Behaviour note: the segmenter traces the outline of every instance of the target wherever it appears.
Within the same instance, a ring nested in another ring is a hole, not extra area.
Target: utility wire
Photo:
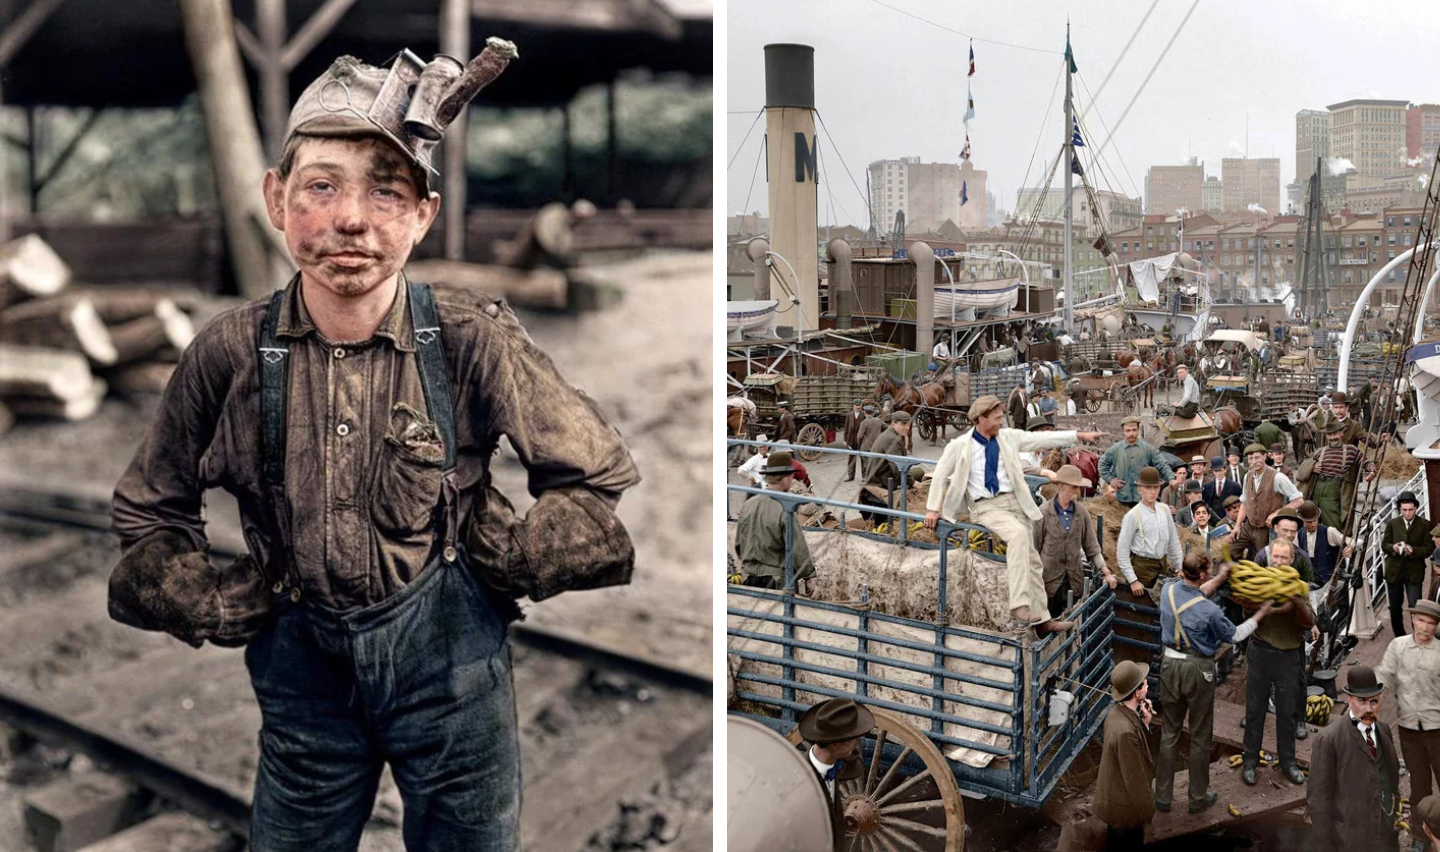
[[[1126,107],[1110,132],[1110,135],[1100,147],[1102,152],[1108,145],[1129,113],[1134,104],[1171,48],[1201,0],[1194,0],[1181,23],[1166,45],[1164,49],[1142,82],[1139,88]]]
[[[738,157],[745,143],[761,117],[764,113],[764,110],[760,110],[755,113],[755,118],[738,147],[736,151],[727,164],[727,170],[730,168]]]
[[[1077,73],[1077,76],[1080,80],[1081,84],[1089,98],[1089,107],[1086,111],[1085,116],[1087,117],[1093,111],[1102,128],[1110,136],[1112,132],[1107,125],[1096,104],[1094,95],[1090,93],[1088,86],[1083,77]],[[1123,158],[1117,151],[1117,159],[1121,164],[1122,168],[1130,182],[1130,190],[1134,192],[1137,196],[1141,195],[1138,184],[1133,177],[1128,171],[1128,167]],[[1080,118],[1081,124],[1085,124],[1084,118]]]
[[[815,109],[815,115],[831,146],[835,148],[837,156],[840,160],[843,169],[857,192],[864,201],[866,210],[873,222],[874,216],[871,201],[858,186],[844,159],[827,127],[819,110]]]
[[[977,41],[1020,49],[1056,55],[1063,55],[1057,51],[995,40],[969,34],[912,13],[880,0],[870,0],[870,2],[953,34]]]
[[[1150,16],[1158,5],[1159,0],[1153,0],[1152,4],[1139,23],[1102,82],[1098,91],[1091,99],[1091,106],[1094,107],[1099,93],[1103,91],[1136,38]]]

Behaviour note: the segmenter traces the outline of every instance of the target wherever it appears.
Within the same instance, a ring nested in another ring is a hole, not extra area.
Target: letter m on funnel
[[[805,133],[797,130],[794,135],[795,141],[795,182],[800,183],[806,182],[807,172],[813,181],[818,184],[817,162],[818,146],[818,136],[814,141],[813,145],[807,144]]]

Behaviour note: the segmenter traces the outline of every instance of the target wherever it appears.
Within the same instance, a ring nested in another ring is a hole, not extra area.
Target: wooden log
[[[56,295],[71,282],[71,270],[39,235],[31,234],[12,241],[0,248],[0,308],[28,299]]]
[[[0,344],[0,397],[26,396],[67,400],[83,397],[90,390],[93,378],[85,358],[78,353],[66,350]]]
[[[111,390],[118,393],[131,395],[142,394],[159,394],[163,392],[175,370],[176,364],[152,360],[131,364],[106,372],[104,377]]]
[[[102,380],[95,378],[83,394],[75,398],[62,400],[49,397],[19,396],[10,397],[6,401],[10,408],[18,415],[50,418],[71,421],[83,420],[93,416],[98,410],[107,390],[107,384]]]
[[[9,307],[0,313],[0,343],[67,349],[81,352],[95,365],[108,366],[116,363],[117,353],[112,339],[91,300],[67,295],[29,301]]]
[[[68,293],[90,299],[104,322],[111,325],[125,322],[155,313],[159,302],[168,301],[187,313],[199,310],[207,297],[197,289],[190,287],[158,285],[96,285],[76,284],[69,289]]]
[[[108,328],[116,351],[115,365],[124,365],[147,359],[164,348],[182,352],[194,338],[194,326],[190,319],[170,299],[157,299],[150,313]]]
[[[517,306],[551,310],[562,310],[567,307],[569,286],[566,274],[559,270],[544,268],[521,270],[505,267],[444,260],[427,260],[408,264],[408,272],[415,280],[479,290],[504,299]]]
[[[208,825],[203,819],[179,812],[162,814],[103,840],[84,847],[79,852],[155,852],[159,850],[187,850],[191,852],[232,852],[243,845],[226,832]]]

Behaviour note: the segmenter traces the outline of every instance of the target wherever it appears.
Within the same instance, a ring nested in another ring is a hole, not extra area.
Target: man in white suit
[[[1015,631],[1034,628],[1041,634],[1069,629],[1071,623],[1052,620],[1047,608],[1042,564],[1033,544],[1031,523],[1040,521],[1041,513],[1025,483],[1020,453],[1073,445],[1079,440],[1093,443],[1106,435],[1101,432],[1051,431],[1030,432],[1002,427],[1004,416],[1003,404],[997,397],[986,395],[973,402],[968,415],[975,427],[948,443],[936,467],[927,503],[926,525],[933,528],[942,516],[949,522],[968,515],[969,522],[989,528],[1006,547],[1010,607]]]

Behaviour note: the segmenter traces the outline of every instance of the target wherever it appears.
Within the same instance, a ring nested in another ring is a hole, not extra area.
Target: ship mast
[[[1064,60],[1066,85],[1064,119],[1065,123],[1064,130],[1066,162],[1064,173],[1063,289],[1064,294],[1063,325],[1066,334],[1074,334],[1073,295],[1073,203],[1072,199],[1075,155],[1072,130],[1074,126],[1071,71],[1074,66],[1069,37],[1069,24],[1067,19],[1067,46]]]

